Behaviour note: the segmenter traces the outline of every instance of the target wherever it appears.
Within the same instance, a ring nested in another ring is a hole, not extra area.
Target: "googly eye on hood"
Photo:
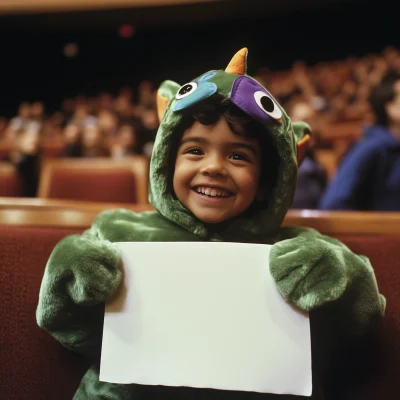
[[[173,111],[180,111],[188,108],[210,97],[217,92],[217,85],[212,82],[208,82],[208,79],[216,74],[208,73],[196,82],[197,81],[190,82],[183,85],[177,92],[175,96],[176,102],[173,108]]]
[[[256,81],[246,76],[240,76],[234,80],[230,100],[246,113],[263,125],[267,125],[274,121],[281,123],[283,114],[280,106],[267,91]]]

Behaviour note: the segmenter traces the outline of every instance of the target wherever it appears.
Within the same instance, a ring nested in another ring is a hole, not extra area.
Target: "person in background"
[[[63,157],[82,157],[82,133],[80,128],[77,124],[73,123],[68,123],[70,124],[66,125],[63,131],[63,140],[65,145],[64,148],[64,152]]]
[[[154,107],[155,103],[155,91],[152,84],[149,80],[143,80],[139,83],[138,90],[138,104],[144,107],[145,108],[150,108]]]
[[[151,156],[153,147],[155,139],[159,125],[156,109],[150,108],[146,109],[142,112],[140,123],[141,121],[141,127],[139,135],[143,144],[142,149],[143,147],[143,152],[149,159]]]
[[[100,129],[104,137],[112,137],[116,135],[117,128],[118,124],[118,119],[115,113],[109,110],[105,109],[99,111],[97,115],[99,126]]]
[[[314,151],[316,141],[318,137],[318,123],[315,109],[308,103],[304,101],[300,101],[295,103],[292,107],[290,115],[293,122],[300,121],[304,121],[308,123],[313,130],[311,137],[310,147],[307,150],[298,171],[298,177],[294,200],[292,204],[292,209],[317,209],[320,199],[324,192],[327,185],[327,174],[324,168],[316,161]]]
[[[99,93],[97,100],[97,110],[100,114],[101,111],[108,110],[113,110],[114,98],[112,94],[107,92],[102,91],[104,92]]]
[[[19,105],[18,111],[18,115],[11,119],[7,128],[7,136],[12,139],[15,135],[24,131],[27,126],[31,121],[31,103],[24,102]]]
[[[129,123],[123,123],[119,128],[117,132],[116,141],[111,145],[110,152],[112,158],[120,158],[137,154],[140,154],[139,144],[139,140],[136,128],[133,124]]]
[[[88,118],[85,124],[82,129],[82,157],[86,158],[105,157],[110,155],[106,147],[103,134],[102,133],[99,125],[95,117],[91,119]]]
[[[68,123],[73,123],[81,127],[83,127],[84,126],[86,122],[88,117],[90,117],[87,104],[86,103],[81,101],[79,104],[77,104],[74,110],[73,114]]]
[[[40,125],[41,129],[45,119],[45,108],[43,102],[39,101],[36,101],[32,103],[31,108],[31,119]]]
[[[62,128],[63,128],[73,120],[76,104],[75,105],[75,100],[71,98],[65,98],[62,102],[61,107],[61,111],[63,118],[61,124]]]
[[[132,102],[132,98],[133,94],[131,90],[127,87],[121,89],[117,97],[114,102],[114,110],[119,118],[122,120],[131,120],[134,116],[134,110],[135,108]]]
[[[63,139],[65,144],[64,157],[81,157],[86,158],[105,157],[110,155],[106,147],[104,138],[99,125],[95,117],[87,117],[84,124],[78,124],[74,122],[69,123],[64,129],[63,134]]]
[[[353,210],[396,211],[400,210],[400,75],[390,73],[377,86],[372,89],[369,99],[370,107],[375,119],[375,124],[368,125],[364,132],[364,137],[350,149],[341,163],[335,176],[321,199],[320,208],[327,210]]]
[[[15,165],[22,184],[23,197],[35,197],[36,195],[38,185],[40,169],[40,155],[41,139],[40,132],[37,128],[37,126],[32,125],[16,135],[13,141],[13,150],[10,156],[10,161]]]

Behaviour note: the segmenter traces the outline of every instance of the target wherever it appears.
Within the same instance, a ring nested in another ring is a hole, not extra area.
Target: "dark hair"
[[[183,114],[183,122],[180,130],[173,139],[170,155],[169,165],[170,167],[170,179],[172,179],[177,153],[183,133],[187,129],[196,121],[204,125],[215,125],[222,116],[225,119],[232,132],[236,135],[257,140],[261,151],[261,169],[260,184],[264,185],[269,188],[275,187],[277,181],[280,159],[271,135],[268,134],[267,130],[262,124],[255,120],[230,101],[230,100],[217,96],[216,98],[204,101],[199,104],[192,107]]]
[[[394,83],[400,79],[399,75],[390,73],[383,78],[381,82],[372,89],[368,100],[371,108],[375,115],[377,124],[387,127],[389,123],[388,116],[386,111],[386,107],[387,103],[393,101],[396,95],[394,88]]]

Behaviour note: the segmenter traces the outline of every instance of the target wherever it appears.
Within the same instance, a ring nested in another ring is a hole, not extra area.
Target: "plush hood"
[[[276,184],[262,208],[252,217],[239,216],[227,222],[218,234],[224,240],[234,240],[238,238],[246,238],[250,241],[258,241],[253,237],[270,235],[277,231],[292,203],[296,186],[298,165],[303,156],[309,141],[310,127],[305,123],[293,123],[283,109],[268,91],[254,79],[246,74],[247,49],[243,48],[235,55],[225,70],[211,70],[182,86],[172,81],[164,81],[159,88],[157,101],[160,124],[154,146],[150,167],[150,201],[163,216],[195,234],[205,238],[213,237],[213,232],[185,208],[174,197],[168,182],[171,169],[169,162],[173,136],[181,131],[180,126],[183,122],[182,111],[212,96],[218,95],[228,99],[250,116],[265,126],[266,133],[273,138],[280,160],[280,166]]]

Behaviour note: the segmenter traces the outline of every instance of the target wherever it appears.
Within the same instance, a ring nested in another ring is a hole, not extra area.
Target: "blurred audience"
[[[374,121],[369,99],[373,89],[389,76],[396,77],[400,72],[400,53],[398,49],[388,46],[379,54],[370,54],[360,58],[353,57],[331,62],[324,62],[309,66],[301,60],[295,61],[290,69],[282,71],[272,71],[266,67],[260,68],[255,75],[276,98],[289,113],[293,121],[304,120],[310,124],[313,132],[312,145],[299,169],[298,190],[293,204],[294,208],[316,208],[320,197],[326,183],[326,172],[318,163],[315,156],[315,150],[328,147],[339,153],[338,160],[347,151],[354,138],[335,142],[327,140],[324,134],[326,127],[353,122],[360,125]],[[123,87],[115,94],[102,91],[95,97],[78,96],[64,99],[58,112],[47,113],[43,101],[37,100],[31,103],[23,102],[19,106],[17,115],[9,120],[0,116],[0,158],[17,160],[16,154],[24,154],[21,145],[27,132],[36,132],[28,141],[38,135],[37,154],[48,155],[49,148],[61,147],[60,151],[54,151],[58,156],[75,157],[90,157],[108,156],[117,158],[129,155],[143,154],[150,158],[159,122],[156,110],[156,92],[151,81],[143,80],[134,91],[129,87]],[[396,129],[386,126],[386,130]],[[9,147],[14,157],[10,157]]]
[[[301,59],[293,63],[292,68],[286,71],[273,72],[263,67],[256,75],[265,86],[269,89],[285,108],[296,98],[308,102],[316,111],[321,119],[327,122],[338,122],[358,120],[365,120],[368,115],[368,96],[371,89],[388,73],[400,73],[400,54],[398,50],[392,47],[387,47],[379,54],[373,54],[360,58],[349,57],[348,59],[331,62],[319,63],[309,68]]]

